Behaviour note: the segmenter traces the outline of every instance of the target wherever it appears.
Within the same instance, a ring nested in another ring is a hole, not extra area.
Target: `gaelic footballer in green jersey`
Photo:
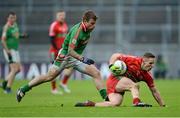
[[[19,45],[19,41],[20,35],[18,26],[16,22],[16,14],[13,12],[8,13],[7,22],[3,28],[3,30],[1,40],[3,48],[4,56],[6,60],[9,64],[10,68],[10,72],[9,73],[5,79],[2,84],[2,87],[5,91],[5,93],[11,93],[11,87],[13,83],[13,81],[16,75],[20,70],[20,58],[18,50]]]
[[[56,59],[46,75],[42,75],[38,77],[35,78],[26,85],[25,85],[18,89],[16,99],[17,97],[17,101],[20,102],[22,98],[25,94],[28,91],[32,88],[45,82],[51,81],[53,80],[66,68],[72,67],[77,70],[92,77],[95,83],[95,85],[103,99],[105,99],[107,94],[106,95],[106,90],[102,79],[99,71],[94,64],[95,63],[92,59],[86,58],[82,55],[83,52],[89,40],[91,31],[95,28],[97,17],[93,11],[86,11],[83,16],[82,22],[78,23],[78,24],[71,28],[70,32],[68,33],[64,42],[61,50],[60,50],[58,55]]]

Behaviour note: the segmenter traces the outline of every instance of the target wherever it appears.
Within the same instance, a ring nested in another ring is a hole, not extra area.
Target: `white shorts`
[[[56,65],[55,62],[52,66],[52,68],[55,68],[60,71],[60,72],[66,68],[71,68],[71,67],[76,70],[85,74],[88,74],[84,71],[87,71],[85,70],[86,66],[89,66],[87,64],[83,63],[80,61],[72,57],[68,57],[68,59],[63,61],[62,61],[60,65]]]
[[[74,58],[75,57],[67,56],[63,57],[65,58],[61,58],[61,62],[57,61],[57,58],[59,58],[59,56],[61,53],[62,49],[60,49],[58,53],[58,55],[54,61],[53,66],[52,64],[51,68],[55,68],[57,70],[61,73],[65,68],[72,68],[82,73],[87,74],[89,73],[86,73],[86,67],[90,65],[84,63],[79,60]]]
[[[12,58],[13,63],[14,62],[18,62],[16,63],[20,62],[20,58],[19,51],[12,49],[10,49],[11,54]],[[7,52],[4,50],[3,49],[4,56],[7,62],[9,63],[10,62]]]

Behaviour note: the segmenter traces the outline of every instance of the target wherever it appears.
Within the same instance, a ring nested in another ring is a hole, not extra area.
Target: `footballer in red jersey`
[[[116,53],[112,55],[109,61],[110,66],[109,67],[112,72],[112,73],[107,80],[106,84],[107,88],[108,97],[108,101],[96,103],[89,101],[82,103],[78,103],[74,106],[120,106],[123,100],[123,96],[125,91],[130,91],[132,95],[133,99],[133,106],[140,107],[151,107],[152,105],[144,103],[140,100],[139,93],[139,87],[138,82],[143,81],[147,84],[154,98],[160,106],[165,106],[165,104],[161,97],[159,92],[155,86],[153,79],[151,75],[150,71],[154,66],[155,60],[155,56],[151,53],[146,53],[141,57],[134,56],[130,55],[127,55],[119,53]],[[127,69],[125,73],[121,75],[117,75],[113,74],[113,72],[112,68],[115,61],[118,61],[116,60],[120,60],[126,63]]]
[[[53,22],[50,26],[49,30],[49,34],[51,45],[49,51],[49,53],[51,60],[52,63],[56,57],[57,57],[59,49],[61,49],[67,33],[68,31],[68,27],[65,21],[65,19],[66,15],[64,11],[59,11],[58,13],[57,11],[56,17],[56,21]],[[59,86],[65,91],[63,92],[69,93],[71,92],[69,88],[67,86],[67,82],[73,71],[73,69],[71,68],[67,69],[64,70],[64,75],[62,81],[61,81]],[[57,89],[56,85],[56,81],[55,80],[51,82],[51,86],[52,90],[51,92],[54,94],[62,94],[62,92]]]

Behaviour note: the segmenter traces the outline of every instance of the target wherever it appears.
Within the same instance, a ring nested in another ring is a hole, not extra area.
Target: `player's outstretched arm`
[[[158,103],[161,107],[165,107],[166,106],[162,98],[161,97],[160,93],[157,89],[156,87],[151,87],[150,89],[152,93],[153,96]]]

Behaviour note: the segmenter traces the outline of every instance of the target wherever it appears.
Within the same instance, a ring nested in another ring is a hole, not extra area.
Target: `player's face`
[[[141,66],[142,70],[149,71],[154,67],[155,62],[155,58],[143,58],[143,61]]]
[[[56,16],[57,21],[61,22],[62,24],[65,20],[66,14],[64,13],[66,12],[58,12]]]
[[[9,21],[12,25],[15,21],[16,22],[17,17],[15,16],[17,15],[13,15],[11,13],[8,17],[8,23]]]
[[[91,19],[87,22],[85,22],[85,25],[88,31],[91,31],[95,28],[96,22],[94,19]]]

